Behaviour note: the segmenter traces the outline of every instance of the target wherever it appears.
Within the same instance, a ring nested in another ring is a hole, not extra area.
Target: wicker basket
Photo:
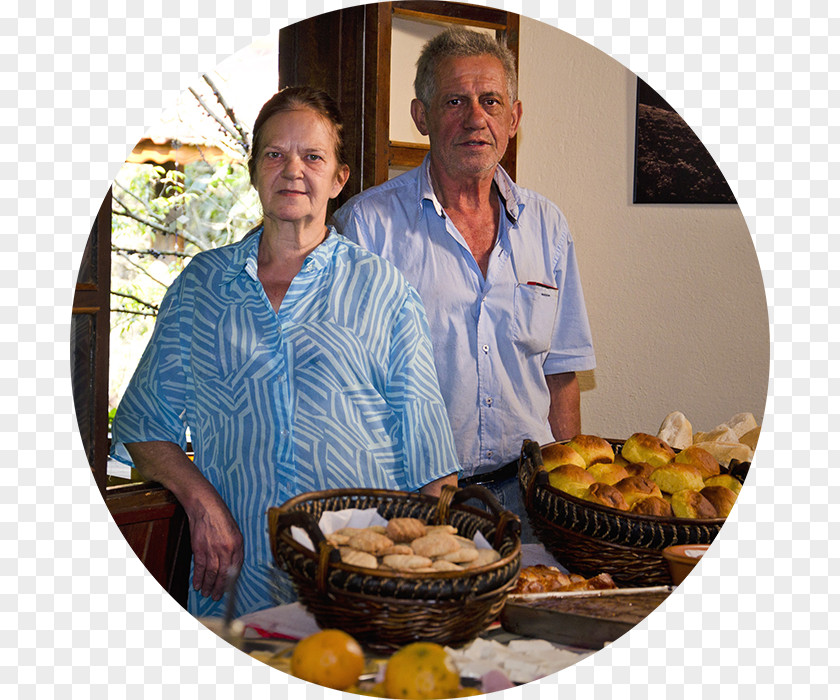
[[[662,550],[668,546],[678,544],[708,544],[713,541],[725,519],[698,520],[672,517],[666,518],[627,513],[579,499],[549,486],[547,473],[539,468],[542,464],[541,449],[538,443],[526,440],[523,445],[519,469],[519,482],[529,519],[536,535],[557,560],[571,571],[589,577],[604,572],[610,574],[618,585],[633,586],[671,585],[672,581]],[[617,452],[621,446],[621,441],[610,440]]]
[[[305,493],[268,512],[269,530],[275,561],[288,572],[302,602],[314,616],[320,627],[341,629],[353,635],[361,644],[374,651],[390,651],[413,641],[429,641],[451,646],[466,644],[476,637],[499,615],[508,592],[517,579],[521,560],[519,519],[513,513],[503,510],[493,495],[480,485],[459,489],[446,485],[439,498],[415,493],[365,489],[344,489]],[[410,517],[422,519],[431,524],[452,524],[463,537],[472,538],[478,530],[501,555],[501,559],[492,564],[461,572],[403,573],[370,570],[342,563],[337,549],[327,543],[317,523],[325,511],[375,508],[383,518]],[[294,540],[290,532],[293,525],[304,528],[318,551],[313,551]],[[469,498],[478,498],[490,511],[463,504]]]

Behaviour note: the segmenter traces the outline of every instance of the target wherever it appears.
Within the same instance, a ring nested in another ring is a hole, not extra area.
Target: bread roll
[[[704,485],[700,471],[691,465],[672,462],[657,469],[651,474],[650,479],[659,486],[661,491],[672,494],[685,490],[699,491]]]
[[[675,411],[666,416],[660,427],[657,437],[663,440],[676,450],[684,449],[692,444],[693,440],[693,429],[691,424],[683,413]]]
[[[543,464],[543,469],[550,471],[556,467],[561,465],[572,464],[584,469],[587,465],[584,459],[575,449],[564,443],[552,443],[541,448]]]
[[[714,507],[717,513],[718,517],[724,518],[728,517],[737,497],[736,493],[727,487],[718,485],[706,485],[699,493],[708,500]]]
[[[576,435],[568,444],[584,458],[586,468],[596,463],[613,463],[615,455],[612,447],[608,441],[600,437],[591,435]]]
[[[634,476],[624,479],[616,484],[615,487],[622,495],[630,508],[638,501],[653,496],[661,496],[661,489],[652,481],[643,477]]]
[[[624,511],[629,509],[628,504],[620,491],[614,486],[604,483],[595,483],[590,486],[588,492],[584,495],[584,500],[608,507]]]
[[[587,493],[590,485],[595,483],[595,478],[583,468],[572,464],[565,464],[557,467],[549,472],[548,477],[550,485],[564,492],[582,499]]]
[[[700,472],[702,478],[705,479],[720,473],[720,465],[714,456],[704,449],[696,445],[691,445],[677,454],[674,460],[675,463],[684,463],[696,467]]]
[[[718,517],[715,507],[698,491],[687,489],[673,493],[671,506],[675,516],[681,518],[708,519],[713,519]]]
[[[612,485],[625,478],[631,476],[623,466],[613,463],[594,463],[587,470],[595,479],[598,482]]]
[[[627,471],[629,476],[639,476],[647,478],[655,471],[655,467],[645,462],[637,462],[625,465],[625,471]]]
[[[734,477],[727,474],[720,474],[722,475],[715,476],[705,480],[705,486],[723,486],[730,489],[737,495],[741,492],[742,484]]]
[[[636,501],[630,511],[635,514],[647,515],[659,517],[670,517],[674,515],[670,504],[663,498],[656,496],[651,496]]]
[[[643,433],[634,433],[623,445],[621,453],[629,462],[647,462],[656,467],[666,464],[674,458],[675,452],[665,441],[655,436]]]
[[[426,534],[426,525],[424,521],[416,518],[393,518],[388,521],[385,534],[396,543],[402,543],[409,542]]]

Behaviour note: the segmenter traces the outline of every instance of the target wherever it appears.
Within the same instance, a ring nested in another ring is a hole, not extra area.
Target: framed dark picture
[[[693,131],[672,107],[640,77],[637,81],[637,100],[633,203],[678,203],[735,204],[736,199],[714,159]]]

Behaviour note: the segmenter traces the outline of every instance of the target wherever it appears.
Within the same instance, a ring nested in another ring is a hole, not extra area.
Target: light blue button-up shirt
[[[257,252],[262,230],[235,244],[197,255],[168,290],[160,310],[153,335],[116,414],[113,429],[114,456],[128,457],[123,443],[164,440],[185,446],[185,429],[189,426],[197,466],[225,500],[244,535],[246,557],[237,592],[237,615],[294,599],[288,580],[276,580],[267,533],[266,510],[306,491],[339,488],[379,488],[411,491],[458,470],[457,455],[434,367],[427,320],[417,293],[392,265],[333,232],[308,256],[275,314],[257,276]],[[201,616],[223,614],[225,599],[215,603],[191,590],[190,611]]]
[[[544,375],[592,369],[596,364],[573,245],[566,219],[556,206],[542,196],[517,186],[499,166],[494,180],[501,204],[500,226],[485,278],[465,241],[443,209],[431,186],[428,155],[422,166],[351,198],[335,215],[336,226],[345,236],[394,263],[419,291],[429,318],[438,374],[464,475],[489,471],[517,458],[525,437],[544,444],[553,440],[548,423],[550,396]]]

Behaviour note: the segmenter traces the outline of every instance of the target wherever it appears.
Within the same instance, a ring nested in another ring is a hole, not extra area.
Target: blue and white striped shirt
[[[353,244],[331,229],[325,241],[308,256],[275,314],[257,276],[257,253],[261,228],[238,243],[197,255],[171,286],[161,306],[154,333],[117,411],[113,428],[114,454],[125,457],[124,443],[164,440],[186,447],[185,429],[189,426],[197,466],[219,492],[241,528],[245,542],[245,560],[237,595],[237,615],[294,599],[289,582],[276,582],[267,532],[266,509],[305,491],[338,488],[375,488],[413,491],[459,469],[453,438],[436,376],[427,318],[417,293],[391,264]],[[223,614],[225,599],[215,602],[190,590],[190,611],[201,616]]]

